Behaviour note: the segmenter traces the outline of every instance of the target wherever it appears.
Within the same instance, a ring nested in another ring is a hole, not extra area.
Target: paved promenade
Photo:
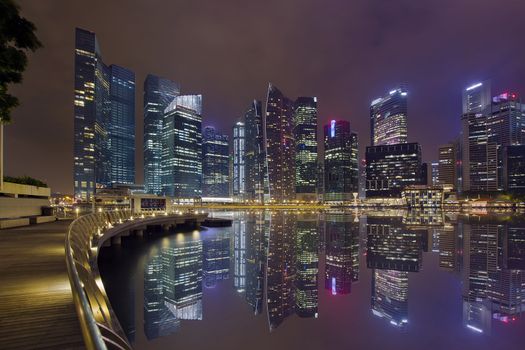
[[[0,230],[0,349],[84,349],[81,332],[72,298],[65,260],[64,242],[66,232],[71,221],[58,221],[56,222],[4,230]]]

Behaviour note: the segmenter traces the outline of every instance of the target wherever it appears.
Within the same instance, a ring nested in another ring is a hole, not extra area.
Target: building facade
[[[403,86],[392,90],[386,95],[372,101],[370,109],[371,117],[370,121],[371,135],[371,146],[388,145],[406,143],[408,135],[407,126],[407,91]]]
[[[233,176],[232,180],[233,184],[232,189],[234,198],[239,201],[245,199],[245,194],[246,190],[245,188],[246,172],[245,159],[245,146],[246,142],[245,131],[245,124],[242,122],[237,122],[233,128]]]
[[[317,200],[316,189],[317,191],[317,165],[318,161],[317,120],[317,97],[300,97],[295,101],[294,108],[294,128],[295,150],[295,186],[296,198],[304,200]]]
[[[214,127],[206,126],[203,131],[203,197],[209,197],[224,198],[229,197],[229,150],[228,135],[218,134]]]
[[[455,188],[457,180],[457,174],[456,155],[457,153],[456,144],[452,143],[448,143],[439,147],[438,173],[438,177],[437,184],[440,185]]]
[[[244,120],[245,124],[245,134],[246,138],[245,149],[245,192],[247,200],[254,201],[262,203],[264,198],[265,157],[264,146],[263,118],[262,115],[262,105],[260,101],[254,100],[246,112]]]
[[[503,151],[504,185],[505,191],[516,193],[525,193],[525,145],[516,145],[512,146],[506,146]]]
[[[202,194],[202,95],[182,95],[175,98],[164,111],[162,141],[163,141],[161,166],[162,174],[162,193],[167,196],[175,197],[179,199],[193,199],[200,198]]]
[[[144,81],[144,122],[143,145],[144,167],[144,178],[145,192],[161,196],[162,192],[161,170],[162,148],[162,127],[164,111],[167,107],[180,92],[180,85],[168,79],[149,74]]]
[[[332,120],[330,123],[324,126],[324,201],[348,201],[353,200],[353,193],[357,193],[359,188],[359,169],[358,146],[358,141],[356,133],[351,132],[349,122],[341,120],[340,121]]]
[[[417,143],[400,144],[379,146],[366,147],[366,197],[400,197],[402,189],[407,186],[421,184],[425,182],[422,172],[421,151],[421,146]]]
[[[289,99],[278,89],[270,83],[268,88],[265,117],[266,160],[269,185],[269,192],[266,196],[270,201],[281,202],[295,199],[295,147],[293,117],[293,102]]]

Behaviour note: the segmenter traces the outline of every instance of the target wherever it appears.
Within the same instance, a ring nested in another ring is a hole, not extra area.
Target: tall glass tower
[[[180,89],[179,84],[170,80],[164,78],[149,74],[144,81],[144,140],[143,144],[144,164],[144,176],[145,192],[158,195],[162,194],[161,169],[162,147],[162,130],[163,114],[165,109],[174,98],[179,95]]]
[[[162,141],[162,160],[161,164],[162,174],[162,191],[164,195],[184,199],[193,199],[200,198],[202,193],[202,95],[182,95],[176,97],[164,111]]]
[[[254,100],[248,109],[245,114],[245,163],[245,187],[246,199],[256,201],[262,204],[264,193],[264,180],[265,166],[264,139],[262,109],[260,101]]]
[[[245,197],[245,145],[246,140],[245,135],[245,124],[241,122],[237,122],[233,128],[233,193],[233,197],[237,200],[243,200]]]
[[[229,151],[228,136],[220,134],[211,126],[206,126],[203,131],[203,197],[218,197],[222,198],[229,197]]]
[[[353,193],[358,193],[359,183],[358,139],[356,133],[351,132],[349,122],[341,120],[332,120],[330,123],[324,126],[324,144],[325,148],[324,161],[324,172],[325,176],[324,181],[324,199],[328,201],[349,201],[353,199]]]
[[[371,115],[370,123],[371,135],[371,146],[399,144],[399,143],[407,143],[407,93],[403,86],[390,91],[387,95],[376,99],[372,101],[370,109]]]
[[[102,60],[100,49],[95,33],[76,27],[75,36],[75,87],[74,110],[74,194],[76,199],[84,201],[91,201],[97,188],[102,188],[108,186],[112,183],[134,183],[134,140],[135,136],[134,123],[134,73],[124,68],[115,65],[107,67]]]
[[[111,106],[110,113],[110,121],[108,131],[108,143],[110,156],[111,172],[111,183],[128,184],[135,184],[135,73],[117,65],[112,65],[109,67],[110,85],[109,94]]]
[[[295,148],[293,114],[293,102],[289,99],[278,89],[270,83],[268,89],[265,118],[266,159],[269,184],[269,199],[278,202],[295,199]]]
[[[304,200],[317,200],[316,189],[317,191],[317,163],[318,159],[317,144],[317,97],[300,97],[295,101],[294,110],[294,127],[295,149],[295,189],[297,197]]]

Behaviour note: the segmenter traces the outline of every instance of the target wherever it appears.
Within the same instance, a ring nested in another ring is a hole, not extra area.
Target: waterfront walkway
[[[42,224],[19,228],[0,230],[0,349],[84,349],[80,327],[73,301],[66,268],[64,244],[65,236],[71,221],[58,221],[52,223]]]

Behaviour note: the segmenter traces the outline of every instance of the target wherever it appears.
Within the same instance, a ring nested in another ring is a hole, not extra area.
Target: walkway
[[[73,303],[66,267],[64,251],[64,240],[70,221],[57,221],[57,222],[4,230],[0,230],[0,349],[84,349],[79,323]]]

